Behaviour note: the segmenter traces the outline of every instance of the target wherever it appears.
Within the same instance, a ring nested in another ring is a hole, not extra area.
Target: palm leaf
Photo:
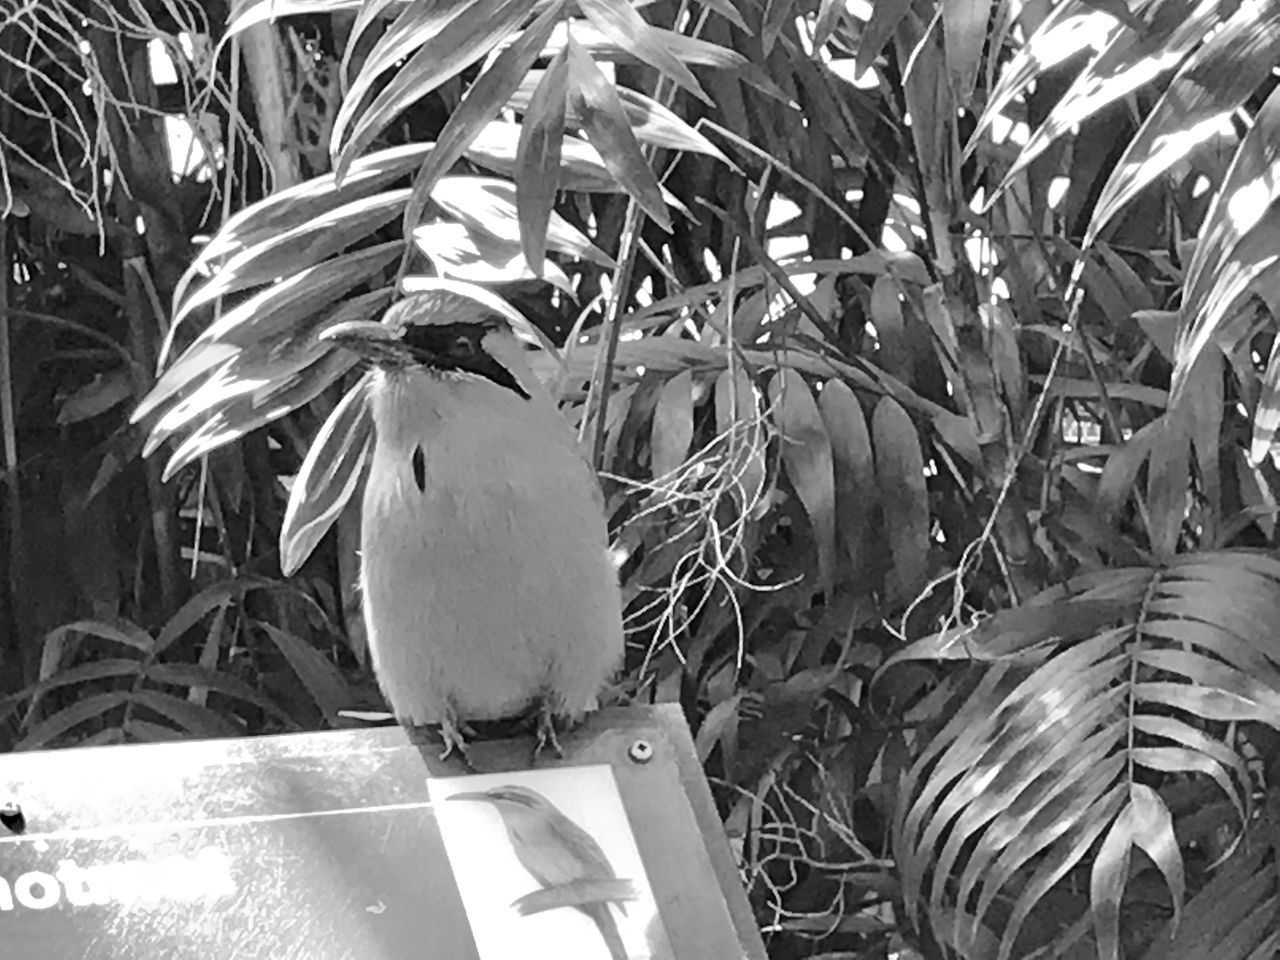
[[[1177,915],[1184,897],[1184,865],[1161,787],[1198,778],[1217,785],[1236,810],[1241,830],[1252,820],[1252,786],[1236,724],[1259,723],[1280,730],[1280,652],[1271,640],[1280,617],[1280,561],[1262,553],[1235,551],[1180,557],[1163,567],[1120,570],[1078,579],[987,622],[1008,627],[1013,637],[983,623],[963,633],[925,639],[899,656],[958,656],[968,648],[970,660],[994,661],[949,722],[935,735],[903,779],[894,836],[907,914],[914,919],[922,909],[936,938],[963,951],[990,921],[993,905],[1013,897],[996,955],[1012,957],[1022,925],[1046,893],[1088,858],[1091,868],[1092,921],[1101,957],[1117,958],[1120,911],[1135,846],[1157,864]],[[1081,637],[1081,623],[1095,627]]]

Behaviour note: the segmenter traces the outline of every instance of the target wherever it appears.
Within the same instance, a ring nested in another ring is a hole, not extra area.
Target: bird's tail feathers
[[[579,908],[593,920],[600,931],[610,954],[610,960],[628,960],[628,954],[615,919],[607,903],[597,903],[583,906]]]
[[[598,904],[614,903],[625,915],[625,902],[638,899],[638,893],[632,881],[627,879],[590,879],[574,881],[537,890],[513,900],[512,905],[523,917],[562,907],[582,907]]]

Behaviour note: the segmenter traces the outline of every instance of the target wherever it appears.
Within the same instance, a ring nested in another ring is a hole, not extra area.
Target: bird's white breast
[[[410,371],[385,373],[373,393],[376,442],[363,502],[362,581],[371,652],[380,684],[399,719],[420,725],[446,719],[490,719],[519,712],[535,697],[546,694],[558,713],[577,714],[590,707],[622,656],[620,599],[614,570],[607,556],[607,533],[591,472],[576,450],[572,433],[544,394],[528,400],[486,381]]]

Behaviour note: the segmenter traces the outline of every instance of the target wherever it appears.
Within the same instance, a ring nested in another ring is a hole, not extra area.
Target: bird
[[[516,858],[545,891],[574,886],[581,891],[587,882],[598,885],[601,890],[617,892],[619,885],[615,871],[597,841],[540,792],[521,785],[509,784],[481,791],[455,793],[449,797],[449,801],[482,801],[492,804],[500,816]],[[610,906],[611,901],[625,914],[622,900],[579,898],[572,899],[572,905],[595,923],[608,949],[611,960],[627,960],[627,952]]]
[[[374,438],[362,500],[360,581],[363,613],[375,677],[397,719],[407,727],[438,726],[447,757],[456,750],[466,763],[466,722],[502,719],[538,706],[537,753],[548,743],[561,755],[556,721],[574,722],[598,707],[600,693],[619,666],[624,652],[621,597],[597,478],[550,394],[533,373],[506,317],[490,309],[441,310],[439,298],[412,294],[391,306],[380,320],[360,319],[332,324],[319,339],[354,352],[373,367],[368,395]]]

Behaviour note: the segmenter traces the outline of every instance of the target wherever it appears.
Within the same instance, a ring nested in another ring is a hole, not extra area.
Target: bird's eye
[[[453,339],[450,349],[450,353],[456,356],[470,356],[475,353],[475,344],[472,338],[465,335],[458,335]]]

